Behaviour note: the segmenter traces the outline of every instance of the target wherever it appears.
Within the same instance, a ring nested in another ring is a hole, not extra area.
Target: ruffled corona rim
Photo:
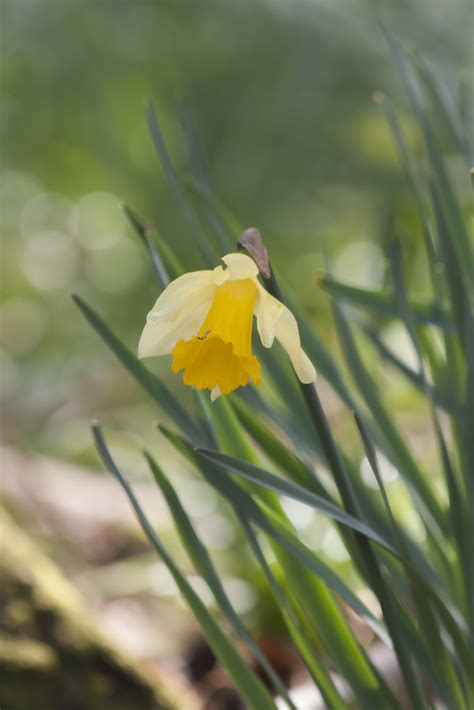
[[[260,381],[260,363],[252,351],[253,316],[256,317],[257,329],[264,347],[272,347],[275,338],[286,351],[301,383],[311,383],[317,378],[314,367],[302,348],[296,319],[287,307],[267,292],[258,281],[258,268],[250,257],[237,253],[224,256],[222,260],[227,268],[219,266],[214,269],[188,273],[174,280],[160,295],[149,314],[139,342],[138,353],[140,358],[172,354],[172,370],[176,373],[182,370],[184,384],[210,390],[212,399],[249,384],[251,379],[256,386]]]

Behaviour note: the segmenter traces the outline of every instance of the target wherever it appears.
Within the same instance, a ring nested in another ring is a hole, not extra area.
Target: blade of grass
[[[283,479],[248,462],[224,454],[220,452],[197,448],[195,453],[218,465],[221,469],[232,474],[236,474],[270,489],[284,496],[290,497],[311,507],[356,532],[364,536],[401,561],[404,565],[408,565],[415,575],[421,579],[420,574],[402,554],[399,550],[360,520],[308,490],[290,481]],[[423,585],[431,587],[430,583],[424,578]]]
[[[350,528],[364,535],[394,554],[397,555],[397,551],[386,541],[364,523],[311,491],[292,482],[284,479],[246,461],[214,451],[197,447],[196,453],[217,464],[229,472],[234,473],[277,493],[294,499],[307,505]]]
[[[336,575],[323,563],[316,564],[318,579],[310,577],[291,560],[279,552],[278,548],[273,548],[284,573],[291,562],[291,569],[286,576],[291,579],[293,593],[303,608],[309,607],[308,617],[323,642],[328,653],[351,684],[356,695],[362,703],[374,702],[374,693],[380,700],[376,677],[367,660],[349,630],[344,624],[340,611],[326,589],[326,584],[337,591],[343,598],[350,599],[350,603],[370,620],[377,632],[383,636],[380,626],[368,610]],[[213,487],[230,502],[234,508],[268,532],[265,518],[256,502],[239,486],[234,483],[230,478],[222,476],[222,471],[210,461],[206,462],[196,454],[192,445],[180,436],[160,426],[160,430],[187,458],[193,462]],[[283,529],[291,532],[288,521],[282,518],[280,512],[275,512],[275,498],[271,497],[264,504],[264,498],[260,498],[261,503]]]
[[[458,546],[461,564],[457,564],[453,559],[449,570],[448,579],[454,583],[464,576],[463,573],[466,569],[467,559],[466,538],[467,530],[464,524],[466,519],[463,503],[464,496],[460,489],[459,483],[454,472],[438,416],[435,404],[428,387],[426,371],[420,343],[412,314],[406,295],[407,291],[403,275],[401,246],[399,240],[395,238],[391,241],[389,255],[391,268],[400,316],[404,324],[417,356],[419,373],[428,402],[443,466],[443,470],[450,503],[448,507],[448,514],[450,525],[450,534],[454,536]],[[464,577],[464,592],[468,588],[468,581]],[[453,589],[453,596],[457,591]]]
[[[358,611],[359,601],[339,578],[310,550],[293,534],[287,529],[270,509],[260,502],[258,506],[265,515],[258,515],[251,507],[246,514],[250,514],[251,520],[263,531],[267,533],[283,546],[298,560],[316,574],[323,575],[328,585],[363,616],[374,631],[382,640],[386,639],[373,621],[371,613],[367,616],[367,609]],[[432,587],[412,568],[411,570],[416,577],[425,595],[431,599],[445,626],[455,646],[464,671],[464,677],[468,679],[474,678],[474,659],[463,632],[468,627],[456,611],[454,616],[444,600],[439,595],[437,589]],[[407,624],[404,628],[410,628],[410,618]],[[221,483],[216,481],[217,489]]]
[[[283,474],[287,474],[290,479],[329,501],[335,505],[335,502],[318,478],[292,450],[288,449],[279,437],[271,431],[261,414],[257,415],[251,407],[241,400],[234,398],[233,403],[240,419],[251,435],[280,469]],[[390,535],[391,531],[382,515],[382,511],[366,487],[360,482],[357,471],[349,459],[345,458],[344,462],[353,483],[362,514],[362,519],[382,537],[392,542]],[[417,547],[415,543],[404,534],[405,545],[410,549],[412,559],[419,573],[432,585],[442,587],[442,581],[427,564],[425,553]],[[343,540],[360,572],[363,576],[363,571],[358,564],[352,539],[343,525],[338,524],[338,528]]]
[[[180,537],[190,559],[198,572],[206,581],[222,611],[236,632],[246,644],[252,654],[260,663],[265,670],[273,684],[275,689],[284,699],[289,708],[296,709],[288,694],[286,687],[266,658],[248,630],[242,622],[231,603],[207,550],[201,542],[172,485],[153,457],[147,452],[143,452],[155,480],[166,500]]]
[[[221,470],[214,467],[210,464],[204,467],[202,458],[196,455],[193,446],[181,436],[172,432],[164,426],[159,426],[160,430],[185,458],[195,465],[214,488],[222,495],[239,511],[260,528],[266,532],[274,530],[271,525],[258,506],[246,492],[231,479],[223,476]],[[373,630],[389,647],[391,642],[382,625],[372,613],[333,571],[298,540],[297,536],[288,529],[273,511],[267,511],[272,522],[277,525],[279,530],[285,530],[285,537],[278,537],[279,543],[286,547],[287,538],[292,541],[287,548],[290,554],[297,554],[302,561],[332,589],[352,608],[364,619]]]
[[[166,411],[179,428],[188,436],[194,440],[209,440],[197,426],[190,415],[179,403],[163,383],[158,380],[113,333],[103,320],[78,296],[74,294],[72,298],[86,319],[130,374],[143,388],[152,399],[162,408]]]
[[[372,589],[377,597],[383,612],[385,621],[391,637],[405,687],[414,709],[423,710],[424,704],[423,695],[417,681],[412,663],[412,656],[404,638],[400,631],[391,592],[385,584],[377,558],[367,537],[359,532],[355,532],[355,541],[359,549],[360,555],[365,564],[366,574],[370,577]],[[331,431],[314,384],[299,384],[316,431],[319,436],[324,451],[345,508],[348,513],[354,517],[359,517],[359,506],[349,477]],[[267,288],[276,298],[280,295],[278,286],[273,275],[267,282]]]
[[[359,542],[362,556],[367,560],[367,573],[372,575],[372,587],[378,597],[393,640],[396,652],[408,692],[415,707],[424,705],[412,669],[410,657],[405,655],[406,645],[397,623],[397,615],[389,589],[385,587],[377,561],[369,541],[358,533],[354,533],[355,539]],[[317,432],[318,433],[346,509],[351,514],[358,515],[358,501],[353,495],[353,488],[345,470],[337,447],[334,441],[315,387],[310,385],[300,385]],[[455,620],[447,607],[440,598],[437,592],[420,579],[426,592],[430,594],[437,606],[437,609],[450,629],[450,633],[465,666],[468,670],[467,677],[470,677],[473,667],[473,659],[467,647],[465,639],[457,623],[460,617]],[[267,281],[267,288],[278,298],[281,294],[273,277]],[[443,557],[443,550],[437,545],[437,552]],[[437,544],[432,535],[431,542]],[[416,575],[416,570],[410,570]]]
[[[470,611],[469,617],[471,621],[471,644],[474,651],[474,547],[472,541],[474,537],[474,439],[471,428],[474,421],[474,333],[472,327],[469,331],[469,341],[467,345],[467,362],[466,389],[464,405],[464,426],[462,432],[462,464],[464,468],[467,493],[468,497],[468,538],[471,542],[469,546],[469,562],[468,566]]]
[[[438,627],[437,619],[433,612],[430,602],[418,584],[416,579],[408,568],[407,573],[416,612],[416,617],[422,630],[420,638],[427,642],[428,653],[434,666],[441,670],[440,676],[442,682],[437,685],[441,687],[441,694],[448,706],[458,707],[464,710],[468,710],[465,697],[460,686],[451,661],[441,637]],[[394,517],[378,465],[375,450],[361,418],[355,413],[355,419],[369,463],[377,481],[383,500],[386,511],[397,539],[399,548],[404,557],[411,561],[410,551],[406,547],[398,525]]]
[[[329,499],[327,492],[317,476],[292,450],[285,445],[280,437],[271,430],[261,414],[257,414],[254,409],[241,399],[234,397],[232,403],[242,424],[263,450],[291,479],[304,486],[311,482],[316,493],[325,498]]]
[[[177,204],[187,223],[195,237],[202,256],[207,266],[213,265],[215,261],[215,254],[210,246],[206,235],[194,210],[188,200],[175,169],[167,148],[152,102],[149,102],[147,109],[147,116],[149,129],[152,141],[167,181],[174,194]]]
[[[313,678],[323,697],[328,708],[335,710],[345,710],[346,706],[330,677],[317,661],[314,655],[313,650],[307,641],[306,634],[302,629],[298,619],[285,593],[269,567],[252,527],[240,512],[236,510],[240,522],[249,542],[251,548],[267,580],[295,645],[310,674]]]
[[[440,297],[438,269],[439,262],[433,236],[428,203],[423,190],[400,123],[391,103],[387,97],[381,92],[375,92],[374,97],[375,103],[383,112],[394,137],[395,143],[399,154],[401,165],[414,194],[419,214],[432,285],[436,298],[435,307],[440,308],[441,301]]]
[[[431,166],[435,192],[436,192],[444,218],[448,226],[453,249],[455,254],[467,300],[472,305],[474,286],[472,276],[474,272],[474,256],[462,215],[455,200],[442,158],[436,147],[429,122],[426,115],[418,87],[411,73],[406,60],[396,40],[387,30],[382,28],[393,58],[397,66],[419,124],[424,140],[427,154]]]
[[[438,236],[442,247],[441,254],[436,253],[440,250],[434,245],[431,215],[411,157],[397,116],[391,104],[381,93],[377,91],[376,102],[382,109],[392,130],[400,156],[401,162],[416,199],[420,216],[431,279],[432,286],[437,304],[444,302],[449,320],[456,319],[458,333],[462,331],[459,314],[458,296],[460,280],[455,271],[452,250],[449,243],[446,239],[442,220],[436,200],[432,199],[439,233],[441,227],[442,232]],[[452,328],[448,331],[444,330],[444,340],[450,386],[453,381],[458,385],[454,389],[457,398],[460,380],[455,333],[456,328]],[[449,291],[456,300],[450,303],[446,302],[445,276],[448,280]],[[413,91],[410,84],[410,78],[407,73],[403,80],[410,85],[409,92]],[[402,60],[399,56],[398,60],[403,63],[399,67],[402,73],[406,70]],[[392,51],[399,51],[396,46]],[[444,263],[440,259],[444,256]]]
[[[328,586],[337,591],[344,600],[353,599],[349,604],[356,610],[359,602],[352,593],[330,568],[324,567],[324,563],[281,523],[277,516],[264,503],[259,502],[258,508],[264,510],[264,515],[258,514],[254,507],[244,506],[246,513],[250,515],[251,519],[258,527],[272,536],[292,554],[316,574],[323,574]],[[463,664],[467,678],[474,677],[474,660],[463,633],[468,627],[455,609],[454,616],[446,602],[440,596],[437,589],[426,582],[415,569],[411,568],[412,572],[416,577],[424,592],[433,602],[445,625],[456,647]],[[365,610],[361,613],[377,634],[384,639],[370,621],[372,615]],[[222,481],[222,477],[213,484],[218,489]],[[410,564],[404,559],[404,565]],[[228,491],[225,495],[229,495]]]
[[[372,415],[381,439],[385,442],[385,447],[389,456],[395,463],[413,495],[427,528],[437,534],[443,530],[443,522],[444,516],[440,506],[426,480],[398,431],[384,405],[377,389],[359,354],[350,328],[340,306],[336,301],[333,305],[334,314],[340,341],[355,382]]]
[[[203,159],[193,125],[188,105],[183,100],[178,107],[178,119],[185,138],[188,151],[189,162],[191,166],[193,176],[200,189],[208,198],[204,201],[205,210],[210,224],[219,241],[219,246],[223,253],[226,253],[233,248],[234,241],[216,209],[211,198],[211,190]]]
[[[398,318],[398,313],[395,295],[388,291],[375,291],[349,285],[339,281],[327,273],[318,278],[318,284],[331,295],[352,305],[364,307],[372,313],[393,319]],[[417,324],[421,325],[430,324],[435,325],[444,330],[451,330],[452,326],[449,321],[445,308],[441,308],[435,303],[412,302],[410,305],[414,314]]]
[[[273,550],[280,565],[285,578],[292,579],[292,591],[308,620],[312,623],[313,614],[316,609],[328,619],[332,620],[332,627],[320,621],[314,626],[327,650],[340,663],[348,676],[357,686],[357,691],[362,701],[367,702],[368,686],[372,695],[373,672],[350,631],[346,628],[341,612],[323,583],[311,575],[297,562],[278,546],[273,546]],[[223,451],[243,457],[247,460],[259,462],[254,450],[250,445],[247,438],[230,403],[222,398],[216,408],[215,404],[210,409],[220,447]],[[279,499],[272,491],[251,485],[248,491],[253,495],[257,495],[288,527],[292,527],[281,506]],[[347,663],[347,653],[348,651],[353,663]]]
[[[163,289],[169,284],[170,278],[166,267],[157,250],[153,241],[152,236],[156,231],[154,227],[149,223],[144,222],[130,207],[124,204],[123,210],[128,219],[147,249],[155,274],[156,279],[160,288]]]
[[[412,369],[399,359],[385,344],[380,338],[375,328],[362,324],[361,329],[364,334],[374,346],[382,359],[389,363],[402,374],[412,384],[421,392],[428,391],[429,395],[437,405],[445,411],[451,413],[454,409],[455,405],[444,392],[440,392],[435,386],[427,382],[425,383],[419,374]]]
[[[142,240],[147,247],[151,246],[157,257],[163,264],[167,275],[170,274],[171,278],[175,278],[184,272],[184,267],[166,240],[159,233],[156,226],[140,217],[137,213],[128,206],[124,205],[123,209],[127,217],[140,237],[145,236]],[[153,260],[156,257],[151,254]]]
[[[216,445],[220,444],[228,449],[245,455],[254,460],[258,460],[254,452],[242,430],[232,408],[227,399],[221,399],[211,405],[207,399],[202,402],[216,437]],[[339,707],[338,695],[327,672],[314,655],[305,637],[299,632],[298,628],[291,625],[291,619],[286,613],[285,617],[297,646],[303,654],[304,661],[330,707]],[[289,559],[284,550],[278,549],[274,551],[277,558],[283,566],[285,578],[288,578],[288,568],[290,564],[295,573],[291,576],[294,585],[298,589],[302,587],[301,570],[296,569],[293,561]],[[230,496],[229,501],[237,518],[243,523],[242,504],[234,494]],[[312,599],[316,609],[321,604],[317,602],[323,594],[319,584],[315,590],[314,580],[305,579],[305,589],[309,584],[316,592]],[[267,502],[273,510],[277,510],[279,514],[284,515],[278,501],[273,497],[267,498]],[[192,461],[202,470],[202,460],[196,461],[196,452],[187,451]],[[206,478],[212,483],[213,477],[215,488],[215,478],[207,472]],[[331,611],[332,607],[326,603],[325,612]],[[248,532],[248,525],[243,532]],[[301,592],[297,595],[301,598]]]
[[[237,688],[246,702],[253,708],[262,708],[262,710],[276,710],[276,706],[264,685],[246,664],[191,586],[179,570],[146,517],[140,505],[128,483],[116,465],[109,452],[100,428],[97,424],[91,427],[98,452],[106,468],[118,481],[128,498],[134,510],[138,520],[147,538],[169,570],[183,597],[197,619],[206,638],[212,650],[231,676]]]
[[[418,75],[422,80],[431,98],[435,110],[435,114],[441,121],[446,134],[450,136],[452,142],[464,159],[468,168],[471,167],[470,159],[471,153],[469,142],[469,138],[466,134],[459,120],[455,109],[452,105],[451,97],[449,96],[441,82],[437,78],[436,74],[423,56],[415,52],[414,59]]]
[[[222,476],[222,470],[210,464],[205,467],[202,457],[198,456],[193,446],[183,437],[160,424],[159,428],[162,433],[185,458],[195,465],[209,482],[216,489],[235,507],[236,511],[240,511],[262,528],[265,526],[265,519],[257,505],[247,493],[230,479]],[[364,618],[374,631],[386,644],[391,645],[391,641],[377,619],[349,588],[324,562],[313,556],[309,565],[312,570],[351,607]],[[287,530],[296,544],[300,545],[298,540],[272,509],[271,514],[274,520],[278,521],[278,525]],[[306,547],[301,546],[302,549],[312,555]],[[293,554],[294,548],[288,550]]]
[[[430,182],[430,190],[435,218],[437,234],[440,245],[440,251],[443,261],[443,270],[445,277],[450,298],[450,305],[453,322],[459,335],[462,344],[465,340],[465,305],[468,301],[466,291],[464,287],[460,266],[454,250],[452,241],[441,203],[439,190],[433,182]]]
[[[213,210],[216,215],[225,228],[233,237],[229,244],[232,248],[239,235],[244,231],[244,227],[231,211],[224,204],[219,198],[198,180],[193,175],[186,180],[190,188],[204,203],[208,208]]]
[[[243,422],[250,422],[249,432],[254,436],[267,455],[281,468],[281,472],[288,475],[295,482],[310,489],[330,502],[334,504],[334,500],[329,495],[319,480],[292,451],[288,450],[280,439],[276,437],[264,423],[261,417],[254,414],[252,410],[242,402],[234,399],[233,402],[237,409],[239,416],[245,412]],[[364,485],[358,485],[357,471],[350,470],[351,479],[356,487],[356,493],[362,514],[362,519],[381,536],[393,544],[391,537],[391,530],[382,516],[382,511],[375,505],[375,501]],[[410,550],[410,559],[420,575],[432,586],[442,588],[442,582],[426,561],[426,555],[413,541],[409,539],[404,531],[399,531],[404,539],[405,548]],[[337,528],[357,570],[361,576],[365,578],[365,570],[349,530],[343,524],[337,524]],[[395,561],[389,556],[384,559],[384,564],[390,572],[391,583],[395,585],[397,592],[401,594],[402,581]],[[345,465],[350,467],[350,461],[346,460]]]

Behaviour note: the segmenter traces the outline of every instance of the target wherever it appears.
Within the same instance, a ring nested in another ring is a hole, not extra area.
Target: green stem
[[[404,682],[414,710],[424,710],[426,706],[413,668],[410,656],[403,639],[390,595],[386,588],[376,556],[371,545],[364,536],[354,533],[355,539],[365,563],[367,576],[371,580],[372,586],[381,606],[387,626],[389,630]],[[359,518],[359,511],[356,497],[332,434],[315,386],[311,384],[300,383],[301,390],[312,422],[321,442],[327,461],[332,472],[345,509],[352,515]],[[283,300],[273,273],[266,283],[268,289],[278,300]]]

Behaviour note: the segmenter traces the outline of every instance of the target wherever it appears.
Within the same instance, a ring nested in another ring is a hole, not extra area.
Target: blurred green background
[[[148,135],[146,101],[153,99],[178,170],[183,177],[190,171],[187,150],[177,118],[184,113],[194,129],[213,190],[244,226],[256,225],[262,230],[274,262],[323,330],[325,326],[324,306],[312,279],[322,264],[322,245],[335,257],[337,274],[354,282],[377,287],[384,279],[381,238],[395,202],[404,219],[411,220],[411,202],[403,203],[401,172],[388,128],[370,98],[374,89],[383,89],[395,100],[414,143],[408,108],[378,22],[423,54],[465,115],[468,110],[472,3],[459,1],[338,2],[203,2],[55,2],[2,0],[1,230],[2,252],[2,398],[9,415],[3,426],[4,437],[22,447],[76,459],[91,451],[85,419],[96,413],[144,424],[150,420],[140,395],[83,322],[71,302],[70,293],[77,290],[105,314],[133,349],[136,344],[146,313],[157,293],[145,254],[121,212],[122,201],[152,220],[191,269],[203,267],[194,239],[165,181]]]
[[[144,441],[159,442],[154,422],[158,414],[86,324],[69,298],[77,291],[102,314],[133,351],[157,291],[148,257],[122,212],[124,203],[151,220],[190,270],[205,267],[192,233],[164,178],[147,129],[146,106],[153,99],[172,158],[186,185],[196,156],[189,154],[182,125],[193,132],[212,190],[244,227],[257,226],[262,232],[275,267],[310,314],[316,328],[335,346],[325,300],[314,279],[324,264],[324,249],[332,255],[336,275],[351,283],[376,288],[385,283],[384,239],[394,225],[405,237],[415,295],[424,293],[424,268],[417,254],[418,224],[413,201],[405,185],[391,135],[371,96],[381,89],[393,99],[415,153],[420,140],[379,24],[384,23],[403,43],[418,50],[447,91],[448,100],[466,125],[472,125],[472,2],[460,0],[315,1],[289,0],[205,0],[172,2],[1,0],[1,175],[0,183],[2,286],[0,360],[3,441],[16,450],[98,468],[87,424],[94,415],[118,433],[119,458],[139,474],[146,471],[137,453]],[[185,478],[182,487],[212,549],[232,542],[232,530],[202,486]],[[452,145],[442,145],[462,199],[469,186]],[[148,363],[185,399],[191,397],[163,360]],[[190,192],[205,230],[212,231],[198,197]],[[347,559],[333,539],[328,541],[334,561]],[[114,585],[121,568],[113,568],[104,587]],[[172,453],[161,440],[160,461]],[[320,520],[320,537],[331,533]],[[239,589],[242,602],[252,591]]]

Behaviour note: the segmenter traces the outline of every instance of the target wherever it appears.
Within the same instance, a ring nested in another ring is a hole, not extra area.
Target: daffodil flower
[[[260,364],[256,356],[252,354],[252,338],[253,316],[256,316],[257,329],[263,346],[270,349],[276,339],[286,351],[300,382],[311,383],[316,379],[315,369],[302,348],[296,319],[287,307],[266,291],[258,280],[258,267],[251,257],[238,253],[231,253],[222,258],[226,268],[218,266],[212,270],[203,270],[185,274],[172,281],[161,294],[150,312],[139,343],[138,352],[140,358],[172,354],[172,369],[175,374],[184,369],[183,382],[200,390],[210,389],[212,401],[222,394],[227,394],[239,387],[248,385],[251,378],[256,386],[260,381]]]

